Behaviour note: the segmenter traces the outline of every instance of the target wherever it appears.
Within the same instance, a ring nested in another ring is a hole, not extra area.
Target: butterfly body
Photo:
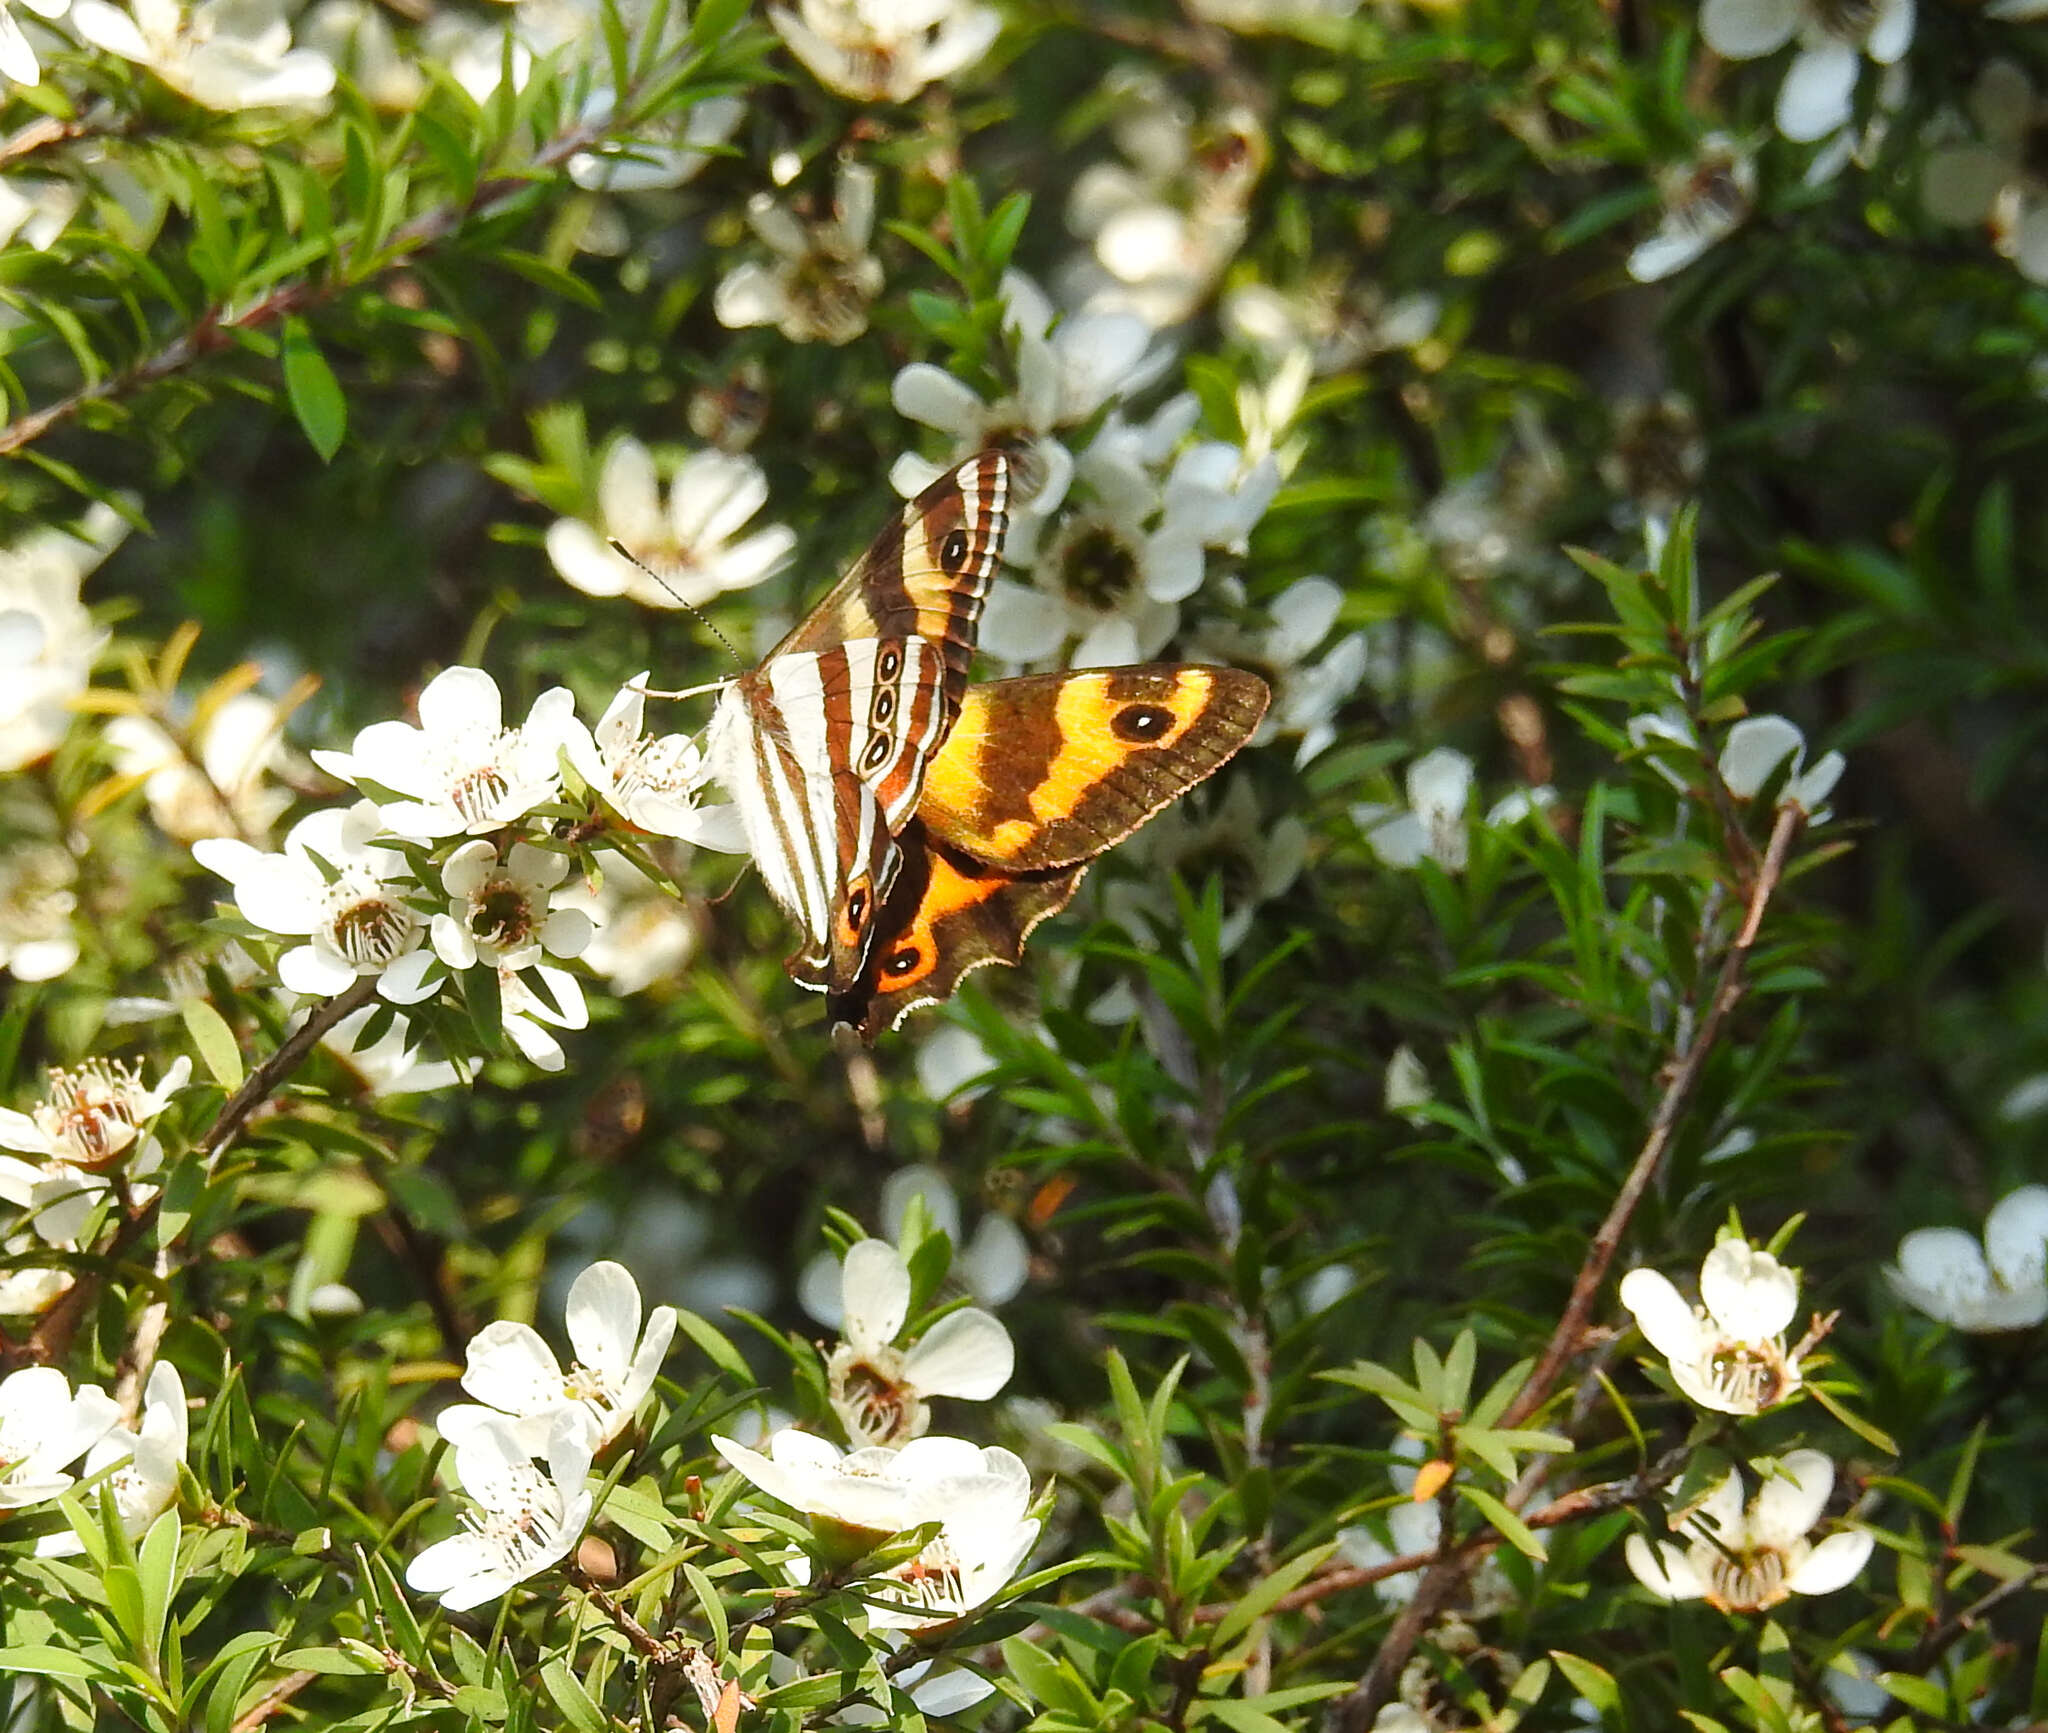
[[[1238,670],[1169,664],[1033,676],[969,687],[967,670],[1007,521],[1011,460],[993,451],[968,460],[911,502],[821,604],[761,664],[723,689],[705,743],[712,771],[734,797],[749,847],[771,894],[803,929],[804,942],[786,964],[797,984],[827,993],[829,1016],[869,1039],[919,1005],[947,997],[965,974],[988,963],[1017,963],[1032,928],[1070,901],[1089,863],[1230,758],[1256,728],[1270,696],[1262,680]]]

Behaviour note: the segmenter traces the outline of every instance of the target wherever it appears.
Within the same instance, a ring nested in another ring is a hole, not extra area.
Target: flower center
[[[620,797],[629,799],[643,792],[672,797],[692,794],[700,779],[701,757],[694,742],[686,735],[643,735],[614,760],[611,767]]]
[[[330,907],[325,934],[344,959],[357,969],[383,967],[408,950],[419,927],[418,915],[404,902],[383,893],[382,888],[345,875],[330,892]]]
[[[1786,1586],[1787,1562],[1782,1552],[1772,1547],[1717,1556],[1709,1573],[1708,1603],[1723,1611],[1762,1611],[1786,1599],[1790,1591]]]
[[[1669,209],[1670,218],[1685,234],[1717,238],[1739,222],[1747,212],[1749,201],[1731,160],[1720,155],[1704,158],[1681,184]]]
[[[140,1128],[136,1108],[141,1087],[133,1067],[105,1060],[91,1060],[74,1071],[53,1070],[50,1074],[47,1100],[33,1111],[37,1123],[52,1140],[66,1145],[79,1165],[89,1168],[103,1166],[133,1143]]]
[[[1829,34],[1846,42],[1861,43],[1869,33],[1878,15],[1878,0],[1811,0],[1813,15]]]
[[[1715,1344],[1703,1367],[1707,1384],[1742,1412],[1757,1413],[1778,1403],[1799,1385],[1798,1374],[1776,1342],[1749,1344],[1723,1338]]]
[[[907,1389],[887,1370],[871,1361],[861,1360],[843,1368],[833,1367],[831,1401],[852,1435],[863,1445],[889,1445],[912,1437],[918,1405],[915,1393]]]
[[[886,1575],[905,1590],[905,1596],[911,1603],[933,1611],[962,1611],[966,1604],[965,1570],[955,1547],[942,1533],[910,1560],[892,1568]]]
[[[486,823],[493,819],[510,791],[510,781],[500,764],[494,760],[486,760],[454,778],[449,788],[448,801],[469,824]]]
[[[532,942],[538,931],[539,923],[525,887],[510,879],[495,879],[480,887],[470,898],[468,923],[471,934],[480,946],[497,951],[513,950]]]
[[[1061,586],[1073,600],[1100,613],[1114,613],[1136,590],[1139,571],[1139,551],[1125,531],[1101,518],[1081,518],[1071,525],[1059,548],[1056,566]]]

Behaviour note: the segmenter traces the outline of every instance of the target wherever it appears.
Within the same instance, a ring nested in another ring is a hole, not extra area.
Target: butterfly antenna
[[[677,603],[700,621],[717,640],[736,664],[744,670],[747,664],[716,624],[699,608],[680,595],[668,581],[632,552],[619,539],[608,537],[608,545],[612,550],[651,578],[673,597]]]

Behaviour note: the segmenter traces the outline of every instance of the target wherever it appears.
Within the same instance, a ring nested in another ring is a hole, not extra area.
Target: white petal
[[[1844,1530],[1821,1541],[1787,1577],[1786,1586],[1795,1593],[1814,1595],[1829,1593],[1845,1586],[1861,1572],[1870,1557],[1874,1543],[1872,1535],[1866,1530]]]
[[[1704,0],[1699,19],[1702,37],[1715,53],[1730,59],[1751,59],[1770,54],[1790,40],[1796,26],[1798,14],[1795,0]]]
[[[1294,663],[1303,660],[1327,635],[1336,621],[1342,604],[1342,591],[1325,577],[1311,576],[1294,581],[1271,605],[1273,629],[1268,645],[1275,662]]]
[[[564,1321],[578,1359],[587,1366],[613,1376],[623,1375],[631,1361],[640,1328],[642,1301],[637,1284],[623,1265],[607,1260],[591,1264],[574,1280],[567,1298]]]
[[[714,313],[720,323],[729,329],[770,325],[779,321],[789,306],[789,300],[777,276],[758,262],[746,261],[735,267],[718,283],[714,296]]]
[[[1878,14],[1865,37],[1864,50],[1877,65],[1890,66],[1897,62],[1911,44],[1915,26],[1915,0],[1880,0]]]
[[[92,45],[133,61],[146,63],[153,58],[151,47],[127,12],[102,0],[77,0],[71,14],[71,21],[82,37]]]
[[[1672,1361],[1691,1361],[1699,1355],[1702,1345],[1702,1335],[1696,1313],[1670,1281],[1659,1272],[1642,1267],[1626,1273],[1618,1289],[1623,1304],[1631,1311],[1641,1332],[1656,1350]]]
[[[960,380],[930,363],[913,362],[899,371],[892,382],[891,401],[899,413],[961,439],[977,433],[986,407],[978,395]]]
[[[984,1215],[956,1261],[955,1270],[977,1300],[986,1305],[1001,1305],[1022,1290],[1029,1273],[1029,1247],[1021,1230],[1005,1215],[991,1213]]]
[[[1661,231],[1637,245],[1627,259],[1627,271],[1635,281],[1645,283],[1659,281],[1688,266],[1711,246],[1711,237],[1698,231]]]
[[[1783,716],[1763,715],[1744,718],[1730,729],[1719,760],[1720,773],[1730,792],[1743,799],[1752,798],[1786,759],[1803,755],[1805,745],[1803,733]]]
[[[1797,1309],[1798,1285],[1796,1276],[1769,1253],[1730,1238],[1717,1244],[1704,1262],[1700,1278],[1701,1298],[1709,1313],[1728,1335],[1746,1343],[1762,1342],[1783,1332]]]
[[[1006,1385],[1014,1369],[1014,1349],[1008,1331],[990,1313],[970,1307],[947,1315],[928,1331],[905,1358],[904,1379],[922,1394],[988,1400]]]
[[[849,1249],[842,1268],[843,1333],[859,1354],[870,1354],[893,1342],[906,1321],[911,1294],[910,1276],[902,1258],[887,1241],[866,1238]]]
[[[557,1358],[536,1331],[517,1321],[499,1320],[487,1326],[469,1342],[462,1387],[478,1400],[507,1414],[522,1416],[549,1411],[565,1402],[563,1374]],[[465,1486],[469,1486],[467,1462],[464,1458]]]
[[[980,646],[985,653],[1001,661],[1018,664],[1042,661],[1056,654],[1067,638],[1067,613],[1056,599],[1035,588],[1000,578],[995,581],[986,600],[980,629]]]
[[[579,591],[602,599],[622,595],[637,575],[637,569],[611,549],[597,531],[579,519],[561,519],[550,525],[544,541],[549,558],[560,576]]]
[[[379,983],[379,994],[391,1003],[403,1005],[420,1002],[437,989],[438,980],[430,981],[429,977],[438,959],[430,948],[421,947],[396,960],[383,973]]]
[[[495,680],[482,669],[457,665],[441,671],[420,693],[417,706],[421,733],[430,736],[445,735],[469,728],[496,730],[502,726],[502,701]]]
[[[305,944],[287,952],[278,961],[278,976],[281,983],[293,992],[313,997],[331,997],[351,986],[357,977],[354,969],[337,955]]]
[[[1786,138],[1803,143],[1821,139],[1845,126],[1851,118],[1853,95],[1861,58],[1854,45],[1830,39],[1803,49],[1795,58],[1780,87],[1776,107],[1778,129]]]
[[[2000,1282],[2013,1289],[2041,1287],[2044,1279],[2044,1259],[2048,1259],[2048,1187],[2035,1185],[2018,1188],[2000,1201],[1987,1216],[1984,1237],[1990,1268]]]
[[[1406,789],[1410,806],[1427,821],[1438,815],[1450,818],[1462,817],[1469,801],[1475,767],[1468,757],[1452,748],[1437,748],[1415,761],[1406,774]]]
[[[1205,561],[1202,538],[1194,532],[1169,529],[1149,537],[1145,545],[1143,561],[1146,594],[1161,602],[1176,602],[1186,599],[1200,589],[1205,576]]]
[[[1750,1508],[1749,1535],[1755,1543],[1787,1549],[1811,1530],[1825,1506],[1834,1482],[1834,1466],[1827,1456],[1815,1449],[1794,1450],[1777,1461],[1777,1472],[1767,1474]]]
[[[671,524],[678,544],[686,548],[712,546],[725,541],[760,510],[770,495],[764,473],[752,459],[714,450],[694,454],[679,468],[671,488],[670,507]]]
[[[1365,831],[1368,844],[1385,864],[1401,868],[1411,868],[1419,864],[1427,852],[1430,839],[1428,830],[1421,819],[1412,813],[1389,814],[1389,808],[1368,806],[1354,809],[1354,818]]]
[[[667,527],[662,508],[654,462],[647,448],[637,439],[627,434],[616,439],[607,453],[597,493],[604,529],[630,547],[649,547],[662,541]]]
[[[596,933],[596,927],[589,914],[581,908],[563,907],[552,911],[540,930],[540,942],[549,955],[572,959],[581,955],[589,946]]]
[[[1674,1601],[1701,1598],[1704,1587],[1684,1551],[1669,1542],[1652,1543],[1639,1534],[1631,1534],[1625,1543],[1624,1556],[1629,1568],[1641,1584],[1660,1599]]]

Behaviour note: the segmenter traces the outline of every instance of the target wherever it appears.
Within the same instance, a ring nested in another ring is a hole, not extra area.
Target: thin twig
[[[1727,953],[1706,1013],[1692,1042],[1670,1070],[1643,1144],[1608,1213],[1589,1246],[1563,1312],[1537,1364],[1498,1424],[1505,1429],[1520,1426],[1545,1404],[1568,1363],[1580,1350],[1594,1306],[1630,1220],[1655,1176],[1726,1020],[1745,992],[1745,966],[1806,814],[1789,802],[1779,810],[1765,853],[1750,885],[1743,923]],[[1331,1733],[1366,1733],[1393,1692],[1418,1641],[1462,1585],[1479,1550],[1469,1545],[1445,1551],[1430,1567],[1358,1685],[1334,1703],[1325,1723]],[[1517,1490],[1525,1500],[1535,1489],[1532,1481]]]
[[[296,1695],[323,1675],[309,1670],[295,1670],[285,1676],[253,1706],[232,1724],[231,1733],[252,1733],[277,1712],[288,1705]]]
[[[2048,1582],[2048,1564],[2036,1564],[2028,1572],[2000,1583],[1925,1635],[1903,1671],[1915,1675],[1924,1675],[1948,1648],[1973,1629],[1994,1609],[2010,1598]]]

